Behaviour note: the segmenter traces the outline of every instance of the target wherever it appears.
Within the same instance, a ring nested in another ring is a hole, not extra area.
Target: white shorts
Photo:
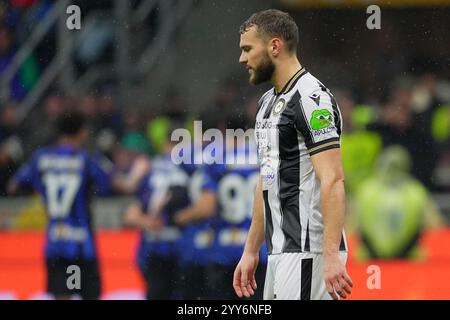
[[[284,253],[273,255],[269,254],[264,289],[264,300],[331,300],[332,298],[327,291],[323,275],[323,257],[322,253],[300,252],[302,253]],[[347,252],[340,252],[340,258],[345,264],[347,260]]]

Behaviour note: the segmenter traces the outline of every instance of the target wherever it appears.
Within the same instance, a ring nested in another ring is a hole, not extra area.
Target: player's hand
[[[159,216],[156,216],[148,215],[144,218],[143,225],[144,223],[144,228],[151,231],[155,231],[159,230],[163,227],[164,223],[163,219]]]
[[[132,180],[137,180],[139,181],[143,176],[149,172],[150,168],[150,160],[145,156],[138,156],[133,162],[132,167],[130,172],[130,176],[134,179]]]
[[[170,191],[168,191],[159,199],[153,204],[152,203],[151,211],[152,211],[154,215],[159,215],[167,204],[169,203],[172,197],[172,192]]]
[[[324,255],[324,278],[326,286],[328,292],[334,300],[338,300],[340,296],[341,298],[347,298],[347,294],[351,294],[351,287],[353,287],[353,283],[351,279],[347,273],[345,265],[340,258],[338,253],[334,255]]]
[[[190,213],[188,211],[182,210],[175,214],[173,219],[176,224],[180,226],[184,226],[185,225],[191,221]]]
[[[258,289],[255,277],[255,274],[259,260],[259,254],[252,254],[244,253],[241,258],[235,270],[233,280],[233,286],[236,293],[241,299],[244,296],[248,298],[254,294],[254,290]]]

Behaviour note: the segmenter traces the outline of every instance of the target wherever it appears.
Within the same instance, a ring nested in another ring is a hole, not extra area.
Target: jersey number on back
[[[46,190],[48,211],[50,218],[66,218],[70,212],[81,182],[81,178],[79,174],[67,173],[54,173],[50,172],[43,175],[43,180]]]
[[[222,210],[221,216],[226,222],[239,224],[247,218],[251,219],[252,213],[252,207],[254,194],[259,177],[259,173],[255,173],[246,178],[236,174],[231,174],[224,177],[220,182],[218,192],[218,196]]]

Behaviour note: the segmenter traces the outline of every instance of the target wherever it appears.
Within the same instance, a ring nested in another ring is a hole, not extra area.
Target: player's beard
[[[267,53],[268,52],[265,52],[263,57],[261,63],[253,69],[253,77],[250,77],[250,81],[252,84],[257,85],[271,80],[272,77],[275,70],[275,66],[274,64]]]

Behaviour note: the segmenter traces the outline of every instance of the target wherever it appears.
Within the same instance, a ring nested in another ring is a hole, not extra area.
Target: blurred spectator
[[[10,83],[10,99],[14,101],[21,101],[26,94],[34,85],[38,79],[40,67],[34,53],[31,53],[24,61]],[[0,74],[6,71],[6,70],[11,63],[17,51],[16,46],[17,44],[15,38],[14,30],[3,24],[0,28]]]
[[[114,52],[113,48],[114,32],[115,25],[114,21],[106,17],[101,17],[97,15],[95,16],[87,16],[87,20],[83,21],[83,26],[77,39],[75,57],[79,71],[84,72],[91,65],[97,63],[104,63],[111,62],[113,57],[112,53]]]
[[[414,86],[412,100],[412,108],[417,112],[417,118],[418,128],[425,136],[431,136],[435,143],[439,155],[448,149],[448,143],[450,140],[450,106],[444,104],[446,97],[440,92],[443,86],[439,84],[439,80],[435,74],[426,73],[419,78],[416,85]],[[448,96],[446,101],[450,101]],[[447,85],[447,91],[450,89]]]
[[[93,94],[92,93],[82,97],[81,98],[78,105],[78,109],[85,115],[87,119],[93,120],[97,116],[98,108],[98,104],[97,97]]]
[[[125,134],[123,138],[121,140],[121,146],[126,150],[131,153],[133,157],[138,155],[139,154],[144,154],[148,155],[152,153],[152,149],[151,146],[148,141],[143,134],[142,134],[138,132],[131,132],[126,134]]]
[[[450,191],[450,146],[447,146],[447,148],[442,154],[440,158],[436,169],[434,173],[434,180],[435,180],[438,187],[439,187],[438,190],[443,191]]]
[[[355,212],[353,213],[354,223],[362,242],[359,254],[360,258],[390,259],[401,258],[421,258],[422,254],[418,247],[420,236],[425,230],[442,226],[446,222],[439,213],[437,207],[423,185],[409,174],[411,160],[407,152],[403,147],[394,145],[387,148],[380,157],[376,170],[370,179],[366,180],[357,191]]]
[[[412,174],[416,177],[428,188],[432,188],[432,174],[436,165],[437,157],[436,147],[430,130],[424,129],[424,126],[428,126],[413,113],[412,106],[412,96],[411,85],[407,84],[406,85],[398,86],[392,91],[387,102],[383,107],[382,112],[381,121],[376,124],[368,127],[381,134],[383,141],[383,145],[386,146],[397,144],[405,147],[411,155],[413,160],[412,165]]]
[[[167,91],[165,100],[162,106],[162,114],[149,121],[147,125],[147,137],[154,147],[156,152],[160,154],[163,152],[164,142],[166,139],[170,127],[177,127],[184,128],[191,130],[193,126],[193,120],[188,112],[189,108],[184,94],[179,89],[171,88]]]
[[[115,145],[111,152],[111,156],[115,169],[115,173],[120,177],[129,176],[133,176],[137,175],[132,171],[147,172],[150,168],[150,163],[148,155],[150,154],[151,150],[147,139],[140,133],[133,132],[125,135],[120,142]],[[132,193],[138,190],[134,189],[129,192]]]
[[[362,182],[372,174],[374,165],[382,147],[382,142],[381,137],[378,133],[367,130],[367,125],[374,121],[374,112],[373,107],[364,105],[356,105],[353,97],[350,92],[342,90],[335,90],[335,97],[339,104],[343,120],[344,129],[341,142],[342,158],[346,181],[346,189],[351,193],[355,191]]]
[[[100,93],[92,92],[81,98],[77,106],[82,113],[88,118],[88,125],[91,138],[88,143],[90,148],[97,148],[106,155],[110,155],[115,144],[120,138],[123,132],[123,121],[121,112],[117,108],[114,95],[110,91],[110,89],[100,89]]]
[[[26,138],[26,154],[30,154],[37,148],[55,142],[56,136],[55,126],[57,118],[65,111],[67,110],[68,98],[56,90],[51,90],[41,104],[39,109],[28,117],[22,127],[28,128]]]
[[[42,0],[38,1],[28,1],[28,3],[21,5],[16,5],[15,8],[19,10],[20,14],[19,16],[19,20],[16,26],[17,38],[20,43],[25,42],[28,37],[42,20],[44,20],[51,9],[53,5],[52,0]]]
[[[86,126],[89,136],[84,145],[88,150],[92,150],[100,146],[105,148],[100,148],[100,152],[106,152],[107,150],[106,148],[100,140],[105,138],[100,138],[96,136],[98,123],[97,124],[98,110],[98,99],[97,95],[91,92],[85,96],[81,97],[76,103],[75,107],[85,116],[86,120]]]
[[[17,109],[15,105],[7,105],[1,110],[0,125],[0,195],[6,195],[6,185],[8,180],[19,166],[24,156],[24,152],[21,138],[19,137],[18,132],[19,123],[17,115]]]
[[[234,114],[237,114],[243,116],[242,101],[242,97],[240,87],[240,83],[232,78],[229,78],[223,82],[214,99],[213,103],[204,110],[201,115],[204,130],[211,128],[217,128],[221,130],[225,129],[225,124],[223,120]]]
[[[24,9],[19,6],[15,5],[14,1],[4,1],[0,2],[0,21],[2,22],[9,27],[13,29],[17,28],[18,27],[20,23],[19,23],[21,16],[22,10]]]
[[[14,37],[11,29],[5,26],[0,26],[0,74],[2,77],[4,72],[5,72],[12,61],[16,51],[14,47]],[[10,99],[16,101],[20,101],[24,96],[26,92],[24,87],[21,82],[19,74],[16,74],[13,78],[10,85]]]
[[[140,111],[136,110],[129,110],[124,116],[124,134],[128,133],[129,132],[139,132],[143,129],[144,125],[144,120]]]
[[[7,138],[12,135],[17,131],[19,122],[18,120],[17,113],[17,106],[14,104],[8,104],[4,106],[3,106],[1,110],[0,123],[0,142],[1,142]]]
[[[120,137],[123,132],[123,125],[122,114],[118,109],[113,95],[109,92],[105,92],[98,97],[98,113],[96,122],[97,126],[96,130],[98,134],[104,130],[108,130],[116,137]]]
[[[163,146],[162,139],[167,136],[169,128],[171,125],[170,119],[166,116],[162,115],[156,117],[148,122],[147,129],[147,134],[148,140],[152,142],[155,147],[155,152],[159,154],[163,152]]]

